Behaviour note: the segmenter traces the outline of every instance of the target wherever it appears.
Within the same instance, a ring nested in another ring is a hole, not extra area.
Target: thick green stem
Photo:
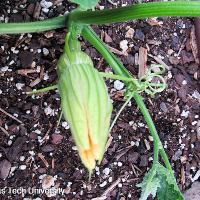
[[[45,20],[41,21],[32,22],[22,23],[0,23],[0,34],[12,34],[29,33],[46,31],[54,29],[66,27],[67,25],[68,15],[64,15],[66,16],[61,16],[50,19]]]
[[[86,26],[87,27],[83,28],[82,34],[85,38],[88,41],[99,51],[106,60],[112,67],[115,73],[122,76],[126,76],[128,78],[132,77],[132,76],[129,72],[117,58],[115,55],[110,52],[109,51],[106,46],[91,28]],[[154,139],[154,161],[158,161],[158,155],[159,149],[163,160],[164,160],[166,167],[171,171],[173,170],[172,169],[166,153],[164,150],[154,124],[150,115],[147,108],[146,107],[141,96],[136,92],[134,92],[134,96],[133,96],[137,103],[147,123],[151,133]],[[125,82],[128,87],[129,87],[129,83]]]
[[[166,153],[161,142],[156,129],[152,119],[146,106],[145,105],[143,100],[141,96],[136,92],[135,92],[133,96],[144,117],[145,120],[151,132],[151,134],[153,138],[155,143],[154,144],[154,152],[159,152],[159,150],[163,160],[164,160],[166,166],[171,172],[172,170],[172,169]],[[156,160],[158,161],[158,155],[154,155],[154,160],[156,156]],[[159,149],[157,149],[158,147]]]
[[[158,2],[137,4],[130,6],[113,9],[97,11],[74,11],[67,15],[41,21],[32,22],[24,23],[0,23],[0,34],[11,34],[28,33],[45,31],[60,28],[67,27],[67,24],[70,24],[70,22],[74,22],[84,24],[101,24],[118,22],[122,22],[137,19],[144,19],[149,17],[170,16],[176,16],[195,17],[200,16],[200,2],[196,1],[184,2]]]
[[[160,2],[144,3],[113,9],[108,9],[99,11],[73,12],[70,16],[70,20],[78,23],[89,24],[102,24],[127,21],[135,19],[142,19],[150,17],[176,16],[189,17],[193,17],[200,16],[200,2],[195,1],[195,2],[191,1],[187,2],[175,2],[169,1],[171,2]]]

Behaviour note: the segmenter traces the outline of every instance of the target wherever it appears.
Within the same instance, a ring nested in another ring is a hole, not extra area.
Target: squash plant
[[[126,21],[136,19],[142,19],[150,17],[169,16],[195,17],[200,16],[200,2],[196,1],[155,2],[151,3],[143,3],[114,9],[94,10],[98,0],[70,0],[79,6],[70,13],[65,15],[46,20],[26,23],[0,23],[0,34],[14,34],[38,32],[67,27],[68,29],[64,51],[58,62],[58,84],[34,91],[28,94],[43,92],[58,88],[61,96],[61,107],[65,118],[69,123],[73,137],[78,148],[79,154],[83,163],[91,175],[97,160],[100,164],[104,153],[107,140],[110,131],[122,110],[133,97],[143,115],[152,135],[154,144],[154,155],[152,167],[146,174],[142,183],[137,185],[142,189],[140,200],[145,200],[151,195],[161,200],[180,200],[184,199],[182,194],[177,185],[172,168],[169,161],[149,112],[144,103],[141,94],[143,91],[151,95],[163,91],[166,86],[164,79],[161,75],[165,69],[161,66],[151,66],[144,77],[137,79],[125,68],[123,64],[107,47],[93,30],[90,25],[95,25]],[[110,125],[112,106],[103,78],[121,79],[126,85],[126,102],[119,111],[111,126]],[[81,35],[99,51],[112,68],[115,74],[110,74],[99,72],[94,68],[91,58],[81,50],[81,45],[77,38]],[[159,73],[154,71],[154,67],[161,68]],[[159,82],[153,82],[154,77],[158,78]],[[162,159],[164,164],[159,161],[159,154]]]

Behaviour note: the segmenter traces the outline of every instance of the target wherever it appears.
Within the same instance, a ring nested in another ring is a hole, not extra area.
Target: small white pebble
[[[22,83],[18,83],[17,82],[16,87],[18,90],[22,90],[22,86],[23,87],[26,85]]]
[[[108,181],[111,183],[113,180],[113,178],[111,177],[109,177]]]
[[[119,134],[118,139],[121,140],[122,138],[121,134],[120,136]]]
[[[47,106],[44,110],[45,114],[47,115],[54,116],[55,115],[55,111],[49,106]]]
[[[25,160],[25,156],[20,156],[19,160],[20,158],[20,161],[24,162],[23,161]]]
[[[77,151],[78,150],[76,146],[74,146],[73,145],[72,150]]]
[[[49,50],[47,48],[43,48],[43,53],[46,57],[49,53]]]
[[[126,52],[128,48],[128,41],[126,40],[122,40],[120,43],[120,47],[124,53],[125,52]]]
[[[35,152],[33,151],[29,151],[29,154],[33,156],[35,155]]]
[[[114,88],[117,90],[122,90],[124,86],[124,83],[118,80],[117,79],[114,83]]]
[[[105,187],[107,185],[107,181],[105,181],[98,186],[102,187]]]
[[[63,122],[61,123],[63,124],[61,124],[63,128],[67,129],[66,130],[70,128],[68,123],[65,121]]]
[[[49,11],[49,9],[47,8],[42,8],[42,10],[44,13],[48,13]]]
[[[49,78],[48,72],[47,71],[44,75],[43,80],[48,80]]]
[[[9,67],[7,66],[3,67],[2,66],[1,71],[4,72],[9,71]]]
[[[122,188],[122,183],[119,183],[118,186],[120,188]]]
[[[40,133],[41,135],[41,131],[38,129],[37,128],[34,132],[39,135]]]
[[[197,121],[194,121],[190,124],[195,125],[197,124]]]
[[[132,146],[136,145],[135,144],[134,140],[133,142],[132,140],[130,144],[132,145],[130,146]]]
[[[32,111],[28,110],[27,109],[26,114],[30,114],[31,112]]]
[[[187,118],[189,114],[189,111],[187,111],[183,110],[181,114],[181,116]]]
[[[109,168],[105,168],[103,171],[103,172],[106,176],[109,175],[110,171],[110,169]]]
[[[171,71],[168,71],[168,76],[167,74],[168,79],[171,79],[172,78],[172,74]]]
[[[3,93],[1,89],[0,92],[1,95]]]
[[[119,168],[120,167],[123,165],[122,162],[118,162],[117,164]]]
[[[102,10],[104,9],[104,6],[99,6],[99,9]]]
[[[41,7],[44,8],[49,8],[54,4],[52,2],[44,0],[42,0],[40,3]]]
[[[20,168],[18,169],[22,170],[25,170],[27,166],[26,165],[22,165],[18,167]]]
[[[41,53],[42,50],[41,49],[37,49],[37,52],[40,53]]]
[[[8,143],[9,146],[12,145],[12,140],[9,140]]]
[[[182,83],[182,85],[187,85],[187,81],[185,80],[183,80]]]

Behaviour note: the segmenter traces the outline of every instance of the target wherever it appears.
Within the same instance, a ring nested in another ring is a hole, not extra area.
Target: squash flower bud
[[[58,65],[59,82],[58,83],[59,90],[61,97],[61,105],[66,121],[68,122],[80,156],[82,161],[85,166],[90,172],[94,169],[96,165],[97,160],[99,164],[102,159],[104,154],[109,132],[111,114],[112,112],[112,105],[107,89],[106,85],[103,79],[100,75],[98,71],[93,67],[93,63],[90,57],[85,53],[81,51],[74,51],[67,48],[59,60]]]

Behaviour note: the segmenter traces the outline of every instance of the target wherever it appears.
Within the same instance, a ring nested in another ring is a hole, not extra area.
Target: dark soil
[[[87,171],[81,163],[68,127],[63,119],[60,125],[56,126],[60,112],[60,98],[58,92],[54,91],[40,95],[27,96],[24,92],[36,88],[40,88],[54,84],[57,80],[56,63],[63,50],[66,30],[62,29],[43,33],[16,35],[6,35],[0,36],[0,108],[19,119],[19,122],[0,111],[0,199],[47,199],[45,194],[26,195],[16,194],[9,194],[8,188],[44,188],[45,175],[50,175],[47,183],[54,181],[54,187],[66,189],[64,196],[58,195],[48,199],[90,199],[101,196],[110,186],[116,183],[115,187],[109,192],[106,199],[115,200],[131,199],[135,200],[139,199],[140,191],[136,186],[142,179],[147,170],[151,167],[153,154],[153,146],[152,139],[149,135],[149,131],[143,118],[134,101],[125,109],[112,130],[113,141],[105,154],[102,164],[95,170],[89,184]],[[193,25],[193,19],[187,18],[158,18],[154,24],[148,20],[141,20],[125,23],[94,27],[96,32],[119,54],[123,54],[119,43],[124,40],[128,41],[127,55],[118,55],[129,70],[137,76],[138,70],[138,56],[139,48],[144,46],[148,51],[148,65],[162,60],[168,67],[165,77],[169,87],[163,92],[153,97],[143,95],[156,126],[161,139],[169,156],[179,185],[182,191],[190,188],[194,177],[200,166],[200,137],[197,133],[200,125],[200,70],[199,65],[195,59],[195,54],[192,48],[191,32]],[[48,12],[44,9],[40,9],[39,1],[33,0],[12,0],[5,2],[0,2],[0,22],[8,22],[31,21],[56,16],[71,10],[75,7],[66,1],[52,0],[54,5],[50,7]],[[100,71],[111,70],[108,65],[90,44],[82,40],[84,48],[88,54],[92,57],[95,64]],[[113,118],[123,103],[123,90],[116,90],[112,81],[107,81],[110,93],[114,102]],[[99,9],[114,7],[109,1],[105,0],[100,3]],[[133,37],[126,38],[126,33],[131,27],[134,31]],[[132,4],[133,0],[124,0],[122,4]],[[1,192],[6,186],[6,194]],[[121,2],[116,5],[121,6]]]

